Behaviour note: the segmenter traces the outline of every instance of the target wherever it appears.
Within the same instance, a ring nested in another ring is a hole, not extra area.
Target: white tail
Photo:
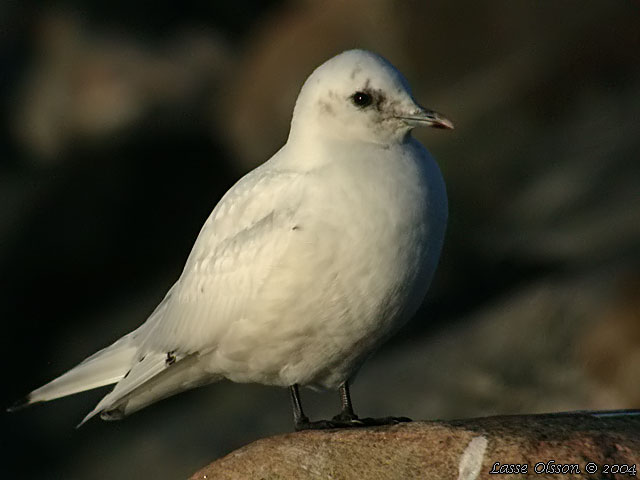
[[[169,361],[166,353],[150,353],[132,367],[125,378],[117,384],[113,391],[104,397],[94,409],[83,420],[78,427],[100,412],[102,419],[109,420],[116,420],[135,412],[150,404],[180,392],[220,380],[220,376],[212,375],[204,369],[197,354],[192,354],[185,357],[178,356]]]
[[[24,399],[8,410],[16,410],[38,402],[47,401],[84,391],[115,383],[122,379],[133,365],[137,348],[133,340],[134,331],[118,340],[113,344],[101,350],[87,358],[81,363],[66,373],[32,392]]]

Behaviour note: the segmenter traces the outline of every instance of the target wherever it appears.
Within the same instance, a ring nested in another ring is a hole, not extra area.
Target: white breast
[[[406,322],[421,302],[433,274],[441,249],[447,212],[444,184],[436,164],[418,143],[404,146],[402,152],[372,147],[369,155],[350,156],[346,150],[332,161],[309,171],[296,180],[295,188],[301,195],[297,210],[279,227],[287,231],[285,252],[275,259],[261,288],[247,305],[241,318],[234,321],[211,355],[211,366],[234,381],[247,381],[281,385],[312,384],[333,388],[353,374],[365,358],[389,335]]]

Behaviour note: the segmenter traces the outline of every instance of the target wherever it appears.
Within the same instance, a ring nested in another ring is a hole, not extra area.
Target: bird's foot
[[[295,427],[296,431],[305,430],[335,429],[344,428],[350,428],[364,426],[358,417],[354,414],[341,413],[341,414],[335,416],[330,420],[309,421],[308,417],[304,417],[295,423]]]
[[[335,429],[346,428],[353,428],[373,426],[392,425],[413,421],[407,417],[393,417],[371,418],[360,418],[353,414],[339,414],[329,420],[310,421],[306,419],[295,424],[296,431],[307,430]]]
[[[299,422],[295,424],[295,431],[310,430],[315,430],[332,429],[341,428],[341,426],[335,422],[328,420],[310,421],[308,420],[303,422]]]
[[[372,418],[363,418],[359,420],[362,424],[362,426],[371,426],[394,425],[400,423],[412,422],[412,419],[407,417],[398,417],[388,416],[390,417]]]

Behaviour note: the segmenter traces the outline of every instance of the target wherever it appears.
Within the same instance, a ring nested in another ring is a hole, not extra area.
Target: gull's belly
[[[321,385],[339,383],[354,368],[385,338],[408,319],[422,297],[418,283],[424,278],[425,263],[417,244],[422,240],[418,230],[408,237],[387,231],[375,236],[353,232],[342,246],[328,237],[324,243],[321,235],[313,249],[301,249],[299,256],[285,261],[277,266],[255,305],[247,311],[245,318],[235,321],[217,353],[225,358],[215,362],[217,366],[226,364],[226,376],[232,380],[284,385],[313,383]],[[304,241],[305,233],[300,226],[299,232]]]
[[[360,183],[365,188],[344,188],[349,178],[321,179],[327,184],[336,186],[332,190],[308,188],[308,208],[304,208],[292,219],[290,245],[286,255],[274,264],[269,278],[253,305],[248,306],[245,317],[234,322],[214,356],[214,362],[230,380],[281,385],[309,384],[332,388],[348,378],[377,346],[405,322],[416,310],[425,294],[439,255],[444,226],[434,225],[447,217],[430,204],[428,187],[423,178],[404,166],[405,177],[393,179],[394,171]]]

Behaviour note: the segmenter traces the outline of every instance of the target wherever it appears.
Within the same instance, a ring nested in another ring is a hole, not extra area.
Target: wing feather
[[[217,341],[234,320],[242,317],[243,313],[264,283],[273,267],[278,264],[287,250],[292,239],[302,188],[290,188],[296,181],[299,174],[262,174],[258,168],[243,178],[225,195],[204,225],[196,241],[180,278],[173,287],[167,300],[163,314],[144,326],[141,354],[152,351],[173,351],[186,355],[215,348]]]

